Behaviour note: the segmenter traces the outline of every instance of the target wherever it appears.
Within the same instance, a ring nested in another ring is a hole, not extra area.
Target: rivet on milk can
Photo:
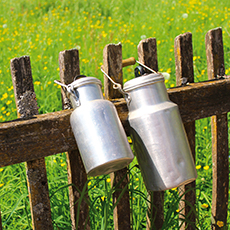
[[[164,78],[162,74],[158,73],[134,59],[140,65],[152,71],[153,73],[141,75],[142,74],[136,74],[136,78],[128,81],[124,84],[123,93],[126,99],[129,112],[128,119],[130,126],[130,134],[133,142],[133,146],[147,190],[154,191],[162,191],[186,184],[196,179],[197,175],[194,162],[186,134],[179,111],[178,106],[174,103],[170,101],[167,92],[164,82]],[[112,79],[101,69],[104,74],[114,83]],[[142,69],[138,68],[136,72],[141,73]]]
[[[122,125],[117,113],[116,109],[112,102],[105,100],[101,89],[102,85],[100,80],[96,78],[83,76],[81,76],[76,78],[71,84],[65,85],[58,81],[55,82],[65,88],[68,97],[69,97],[74,110],[70,117],[70,124],[77,143],[86,172],[90,176],[95,176],[107,174],[121,169],[128,165],[133,160],[134,156],[132,152]]]

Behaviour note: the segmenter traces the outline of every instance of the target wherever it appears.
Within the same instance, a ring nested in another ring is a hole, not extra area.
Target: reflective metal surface
[[[194,163],[189,145],[177,105],[169,100],[165,86],[163,76],[159,74],[150,74],[130,80],[124,84],[124,90],[130,94],[131,100],[130,104],[128,105],[129,113],[128,119],[130,124],[131,129],[130,131],[134,146],[135,152],[147,189],[153,191],[161,191],[179,186],[190,182],[196,179],[197,175]]]
[[[70,93],[69,96],[75,109],[71,115],[70,120],[71,126],[80,152],[86,171],[89,176],[96,176],[110,173],[116,171],[125,167],[132,161],[134,157],[129,144],[124,130],[117,113],[115,106],[110,101],[104,100],[101,90],[101,83],[98,79],[91,77],[85,77],[77,80],[71,84],[75,94]]]

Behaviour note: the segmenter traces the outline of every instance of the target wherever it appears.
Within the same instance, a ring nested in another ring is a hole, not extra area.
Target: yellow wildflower
[[[0,172],[1,172],[5,169],[2,168],[0,168]]]
[[[34,84],[36,85],[40,85],[42,83],[39,81],[35,81]]]
[[[209,168],[209,166],[207,165],[203,167],[204,170],[208,170]]]
[[[209,205],[205,203],[200,206],[203,208],[208,208],[209,206]]]
[[[108,177],[106,181],[109,183],[111,182],[111,179],[109,178]]]
[[[61,167],[65,166],[65,163],[63,163],[62,162]]]
[[[4,183],[2,183],[1,182],[0,187],[3,187],[4,185]]]
[[[196,168],[196,169],[200,169],[201,167],[201,165],[197,165]]]
[[[92,184],[90,180],[88,183],[88,187],[89,186]]]
[[[1,99],[2,100],[6,99],[8,96],[8,94],[6,93],[4,93]]]
[[[224,222],[222,221],[217,221],[217,224],[220,228],[224,226]]]

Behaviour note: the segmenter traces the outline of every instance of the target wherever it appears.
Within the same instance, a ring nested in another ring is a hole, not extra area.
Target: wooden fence
[[[26,162],[26,167],[33,227],[38,230],[53,229],[45,164],[44,157],[61,152],[67,152],[68,166],[68,180],[70,184],[74,184],[82,190],[87,180],[85,172],[70,126],[69,120],[72,109],[46,114],[38,115],[36,100],[33,83],[29,56],[11,59],[11,71],[19,119],[0,124],[0,167]],[[212,229],[222,229],[218,224],[221,220],[226,226],[227,222],[229,180],[229,172],[228,125],[227,114],[230,110],[230,78],[224,74],[224,59],[222,35],[221,27],[210,31],[206,35],[206,50],[208,75],[209,81],[194,83],[192,36],[191,32],[180,35],[175,38],[175,49],[177,87],[168,89],[170,100],[178,104],[183,121],[186,129],[192,152],[195,158],[195,120],[211,116],[212,131],[213,188],[212,193]],[[108,44],[105,48],[103,54],[103,62],[104,70],[118,83],[123,84],[122,71],[122,45]],[[64,51],[59,53],[60,77],[62,82],[66,84],[71,83],[76,75],[80,74],[78,49]],[[160,229],[164,221],[164,205],[163,192],[150,192],[151,205],[149,207],[150,216],[147,217],[147,229]],[[129,130],[127,120],[128,112],[126,103],[119,92],[113,88],[110,82],[105,77],[104,82],[105,97],[113,102],[128,136]],[[195,181],[183,187],[179,191],[188,191],[180,204],[181,214],[188,216],[190,222],[183,225],[181,229],[195,229],[196,216],[190,206],[184,200],[188,201],[192,206],[196,206]],[[157,49],[155,38],[149,38],[141,41],[138,46],[138,53],[139,61],[158,72]],[[131,222],[128,190],[123,196],[114,211],[114,226],[116,230],[132,229]],[[75,222],[77,210],[76,202],[80,195],[73,186],[69,188],[72,229],[90,229],[90,225],[86,218],[89,210],[87,204],[82,201],[78,227]],[[110,175],[115,185],[126,173],[126,168]],[[119,186],[123,188],[130,179],[126,178]],[[65,94],[63,94],[63,109],[67,108]],[[119,191],[114,193],[114,203],[119,195]],[[151,216],[156,216],[155,221],[151,222]],[[0,217],[0,230],[2,226]]]

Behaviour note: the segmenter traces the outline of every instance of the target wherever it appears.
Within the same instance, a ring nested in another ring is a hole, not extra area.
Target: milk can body
[[[133,79],[124,84],[124,91],[130,94],[131,101],[128,105],[129,112],[128,119],[130,126],[130,131],[134,146],[135,152],[147,189],[153,191],[161,191],[179,186],[180,185],[188,183],[196,179],[197,176],[193,158],[191,152],[177,105],[169,100],[165,86],[163,76],[159,74],[150,74],[137,78]]]
[[[124,130],[117,113],[115,106],[109,101],[103,99],[103,95],[101,89],[101,81],[92,77],[84,77],[73,82],[71,87],[74,89],[74,94],[69,94],[70,99],[74,108],[75,108],[70,118],[71,125],[86,171],[89,176],[96,176],[110,173],[123,168],[129,164],[133,159],[133,155]]]

